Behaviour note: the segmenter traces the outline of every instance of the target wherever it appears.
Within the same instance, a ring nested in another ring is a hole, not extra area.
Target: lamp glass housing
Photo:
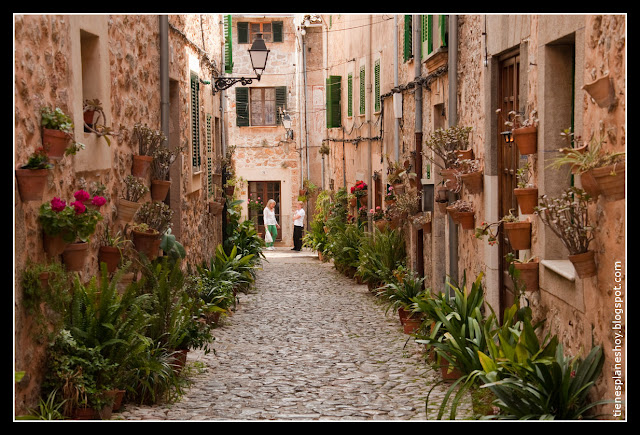
[[[266,47],[265,43],[262,37],[262,34],[257,34],[257,36],[249,50],[248,49],[253,69],[259,78],[262,74],[266,66],[267,58],[270,51]]]

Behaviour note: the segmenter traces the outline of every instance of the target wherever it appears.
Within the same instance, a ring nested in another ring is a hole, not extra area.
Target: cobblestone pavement
[[[281,248],[275,251],[266,251],[266,259],[257,277],[255,291],[240,295],[240,302],[234,315],[226,319],[223,326],[214,330],[214,353],[189,352],[188,362],[198,361],[206,368],[193,376],[193,383],[178,403],[148,407],[129,404],[112,418],[128,420],[208,420],[241,421],[270,420],[289,421],[347,420],[351,421],[378,420],[426,420],[425,398],[431,386],[440,379],[439,374],[424,363],[420,345],[402,331],[397,315],[385,314],[385,309],[368,290],[366,285],[361,285],[337,272],[330,263],[321,263],[315,254]],[[443,386],[431,394],[429,419],[434,418],[436,404],[447,388]],[[470,402],[460,405],[459,420],[470,408]]]

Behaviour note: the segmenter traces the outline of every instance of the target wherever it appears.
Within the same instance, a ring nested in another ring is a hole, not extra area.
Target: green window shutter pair
[[[326,120],[327,128],[335,128],[341,126],[341,76],[329,76],[326,80]]]
[[[412,42],[413,40],[412,15],[405,15],[404,20],[404,44],[403,57],[405,62],[413,57],[413,46]]]
[[[359,106],[359,113],[362,115],[366,114],[365,113],[365,67],[361,65],[360,70],[360,81],[359,85],[360,93],[359,99],[360,97]]]
[[[232,73],[233,66],[232,51],[232,20],[231,15],[226,15],[224,19],[224,33],[225,37],[224,52],[224,60],[225,64],[224,71],[226,73]]]
[[[347,114],[349,117],[353,116],[353,74],[349,72],[348,77],[348,92],[347,90],[348,101]]]
[[[250,126],[249,105],[249,88],[240,86],[235,88],[236,98],[236,125],[240,127],[246,126]],[[278,124],[282,123],[280,109],[286,109],[287,97],[287,86],[279,86],[275,87],[276,101],[275,100],[276,108],[276,119]]]
[[[379,113],[381,109],[380,86],[380,61],[379,59],[375,61],[374,68],[374,79],[375,85],[374,96],[375,100],[374,105],[374,111]]]
[[[199,168],[201,164],[200,147],[200,138],[199,133],[200,129],[199,118],[200,107],[199,102],[199,78],[197,74],[191,73],[190,79],[191,89],[191,115],[192,137],[192,166],[195,168]]]
[[[433,37],[432,33],[433,29],[433,15],[422,15],[421,18],[422,29],[421,36],[422,46],[422,50],[423,55],[429,55],[433,50]]]

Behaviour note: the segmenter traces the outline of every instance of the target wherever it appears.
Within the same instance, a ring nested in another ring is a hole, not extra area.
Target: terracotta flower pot
[[[213,201],[209,202],[209,212],[212,214],[216,215],[221,213],[223,209],[224,205],[222,202],[218,201]]]
[[[513,138],[517,145],[519,151],[521,155],[535,154],[537,151],[537,126],[527,126],[513,129]]]
[[[151,196],[152,200],[157,201],[164,201],[170,188],[171,181],[167,180],[151,180]]]
[[[151,165],[153,160],[153,156],[139,155],[133,155],[133,158],[131,170],[131,174],[136,177],[146,179],[150,175],[151,171]]]
[[[412,334],[416,332],[420,327],[423,321],[422,317],[416,315],[412,315],[405,318],[403,325],[403,332],[406,334]]]
[[[349,203],[351,207],[356,207],[357,203],[357,198],[355,197],[351,197],[353,198],[349,198]]]
[[[375,224],[379,231],[384,231],[386,226],[386,220],[382,219],[375,221]]]
[[[458,212],[455,207],[451,206],[447,206],[446,209],[447,212],[450,216],[454,223],[458,223]]]
[[[519,271],[519,277],[522,283],[527,291],[537,291],[539,288],[539,263],[535,261],[524,263],[514,263],[515,269]]]
[[[120,198],[118,204],[118,219],[126,223],[131,222],[137,211],[141,205],[141,203],[131,201]]]
[[[109,246],[100,246],[98,256],[99,263],[106,263],[108,272],[111,273],[115,271],[120,261],[121,255],[119,250],[117,247]]]
[[[75,242],[67,245],[62,253],[63,261],[68,270],[75,271],[81,271],[84,267],[86,261],[89,244],[86,242]]]
[[[99,415],[97,411],[93,408],[89,407],[77,407],[72,412],[72,420],[94,420],[99,419]]]
[[[451,366],[448,360],[442,358],[440,369],[441,371],[441,375],[444,380],[454,380],[458,379],[462,376],[462,372],[455,366]]]
[[[115,391],[115,395],[112,410],[115,411],[119,411],[125,394],[127,390],[120,389],[116,389]]]
[[[178,374],[180,373],[186,364],[187,359],[188,349],[180,349],[175,351],[172,357],[174,361],[174,371]]]
[[[520,209],[523,214],[534,214],[534,207],[537,206],[538,200],[538,188],[515,188],[514,193],[517,199]]]
[[[161,241],[160,236],[157,232],[142,232],[134,229],[132,232],[133,243],[137,251],[144,254],[150,260],[157,258],[158,254],[159,245]]]
[[[593,175],[592,171],[588,171],[580,174],[580,179],[581,185],[583,190],[593,198],[591,199],[597,200],[601,192],[600,188]]]
[[[403,184],[394,184],[393,187],[395,193],[398,194],[402,194],[405,192],[405,188]]]
[[[53,257],[62,254],[68,244],[60,235],[55,236],[51,236],[45,233],[44,232],[43,239],[43,245],[44,249],[48,256]]]
[[[462,183],[470,193],[477,193],[482,190],[483,182],[483,175],[482,171],[473,172],[465,174],[461,174]]]
[[[457,212],[457,220],[464,230],[472,230],[475,228],[474,225],[474,212]]]
[[[224,189],[225,195],[229,197],[233,196],[235,190],[235,186],[225,186]]]
[[[441,174],[445,182],[445,187],[450,191],[459,191],[459,183],[457,177],[455,176],[456,170],[447,168],[441,170]]]
[[[64,155],[64,153],[70,141],[70,136],[66,133],[60,130],[52,129],[42,128],[42,140],[43,146],[49,158],[56,160],[60,160]]]
[[[25,202],[37,200],[42,200],[43,193],[47,183],[47,178],[49,173],[49,169],[16,169],[15,172],[16,178],[16,182],[21,200]]]
[[[586,251],[588,252],[573,255],[569,255],[569,259],[572,263],[580,279],[582,279],[595,276],[597,272],[594,251]]]
[[[514,250],[521,250],[530,249],[531,245],[531,222],[524,221],[522,222],[505,222],[504,227],[511,246]]]
[[[595,101],[598,106],[603,108],[611,106],[616,101],[615,92],[612,79],[608,74],[595,81],[584,85],[583,88],[590,96]]]
[[[625,198],[625,163],[623,162],[613,165],[593,169],[589,172],[598,187],[598,190],[609,200],[619,200]]]
[[[422,229],[424,233],[429,233],[429,235],[432,231],[432,222],[430,221],[422,225]]]
[[[473,149],[469,149],[465,150],[458,150],[455,152],[458,159],[461,160],[469,160],[473,159],[474,153],[473,154]]]

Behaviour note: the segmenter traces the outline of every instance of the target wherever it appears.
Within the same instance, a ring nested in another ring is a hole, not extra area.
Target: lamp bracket
[[[213,94],[220,91],[225,90],[233,86],[237,83],[241,83],[244,87],[245,86],[252,83],[254,79],[260,80],[260,76],[255,77],[248,77],[250,78],[242,77],[220,77],[214,78],[214,86],[212,90]]]

